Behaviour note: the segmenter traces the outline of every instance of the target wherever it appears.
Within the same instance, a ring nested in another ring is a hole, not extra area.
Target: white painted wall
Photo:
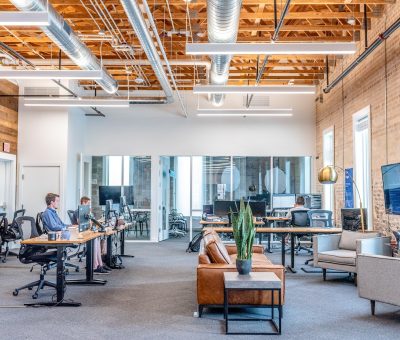
[[[197,96],[189,93],[183,93],[189,114],[187,119],[183,117],[178,103],[167,105],[134,105],[127,109],[104,108],[100,110],[106,114],[106,118],[92,117],[84,117],[80,110],[71,110],[55,108],[34,108],[24,107],[20,101],[19,120],[19,144],[18,148],[19,164],[60,164],[63,171],[61,187],[63,217],[67,221],[65,211],[77,205],[79,184],[78,172],[79,160],[78,156],[82,151],[85,156],[98,155],[152,155],[152,188],[157,188],[159,184],[159,156],[186,155],[201,155],[219,156],[228,155],[241,156],[315,156],[315,118],[314,97],[302,95],[278,96],[271,97],[271,108],[293,108],[293,117],[227,118],[206,118],[196,116]],[[152,190],[152,241],[156,241],[158,237],[158,202],[159,198],[156,190]],[[242,105],[242,96],[230,95],[226,100],[230,107]],[[206,97],[200,100],[200,107],[207,107]]]

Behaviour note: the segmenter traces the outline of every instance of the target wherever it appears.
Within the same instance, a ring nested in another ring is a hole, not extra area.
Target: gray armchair
[[[318,235],[313,237],[314,257],[314,266],[322,268],[323,272],[323,279],[326,280],[327,269],[330,269],[347,272],[357,274],[357,263],[356,259],[358,254],[366,254],[387,255],[388,253],[387,244],[391,242],[389,237],[380,237],[380,233],[366,233],[347,231],[343,231],[342,234],[322,235]]]
[[[394,305],[400,306],[399,282],[400,274],[400,258],[396,258],[387,256],[361,254],[357,257],[358,279],[359,277],[358,291],[361,298],[369,299],[371,303],[371,312],[373,316],[375,313],[375,302],[377,301]]]

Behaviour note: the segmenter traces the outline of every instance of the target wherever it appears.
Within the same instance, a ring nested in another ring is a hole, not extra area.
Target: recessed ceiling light
[[[354,17],[350,17],[347,19],[347,23],[350,25],[355,25],[356,23],[356,21]]]
[[[101,29],[98,33],[98,35],[103,36],[105,35],[105,31]]]

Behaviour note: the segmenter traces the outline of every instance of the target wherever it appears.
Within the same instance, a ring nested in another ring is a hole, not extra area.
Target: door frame
[[[0,160],[3,160],[7,162],[7,172],[8,172],[6,180],[10,183],[8,192],[6,193],[7,201],[11,204],[6,208],[7,216],[11,216],[15,210],[16,204],[16,199],[17,185],[16,181],[17,175],[17,165],[16,156],[17,155],[3,152],[0,152]]]
[[[59,194],[61,198],[61,205],[58,213],[61,218],[65,218],[64,214],[66,213],[66,204],[67,200],[66,200],[64,187],[63,176],[64,170],[62,164],[58,163],[19,163],[18,184],[18,193],[17,206],[21,208],[21,200],[23,196],[23,169],[26,167],[58,167],[60,176],[59,177],[59,184],[60,190]]]

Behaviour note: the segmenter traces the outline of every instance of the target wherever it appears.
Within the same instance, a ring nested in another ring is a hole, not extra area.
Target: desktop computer
[[[272,199],[272,208],[275,209],[283,209],[281,210],[289,209],[293,208],[295,204],[296,199],[296,195],[294,194],[273,194]]]

